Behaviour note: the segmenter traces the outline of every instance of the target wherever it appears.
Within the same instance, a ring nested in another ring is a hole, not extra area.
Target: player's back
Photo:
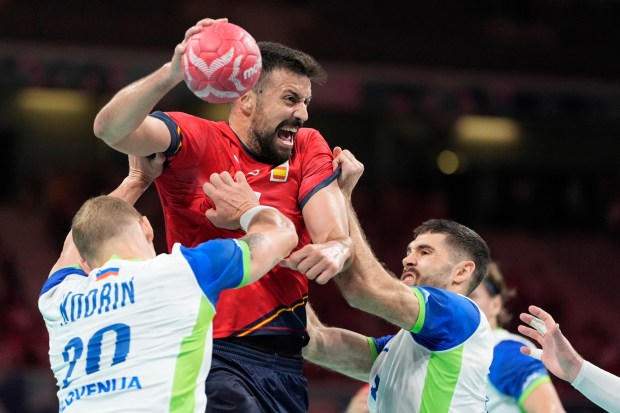
[[[114,259],[87,275],[79,269],[63,269],[52,275],[44,287],[39,300],[39,306],[50,335],[50,361],[60,389],[58,393],[61,412],[108,412],[112,411],[135,412],[204,412],[206,401],[203,384],[210,367],[212,342],[211,329],[214,307],[200,288],[189,264],[177,250],[176,254],[163,254],[148,261],[129,261]]]

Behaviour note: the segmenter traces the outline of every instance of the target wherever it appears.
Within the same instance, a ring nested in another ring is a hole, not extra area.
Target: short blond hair
[[[128,225],[141,220],[142,216],[135,208],[126,202],[118,198],[110,196],[99,196],[90,199],[85,202],[73,218],[71,230],[74,243],[82,258],[90,262],[97,260],[100,249],[105,242],[119,235],[126,229]]]

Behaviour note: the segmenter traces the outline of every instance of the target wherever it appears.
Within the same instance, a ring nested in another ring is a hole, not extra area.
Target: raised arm
[[[373,361],[367,338],[360,334],[344,329],[326,326],[321,323],[310,304],[306,305],[308,333],[311,341],[303,348],[303,355],[305,359],[313,363],[356,379],[368,382]]]
[[[134,205],[140,197],[157,177],[162,173],[165,157],[161,152],[149,157],[128,156],[129,167],[129,171],[127,176],[116,189],[112,191],[109,195],[119,198],[132,205]]]
[[[203,27],[221,21],[227,21],[227,19],[203,19],[186,31],[184,40],[176,46],[172,59],[161,67],[151,74],[127,86],[118,92],[101,110],[95,118],[94,127],[94,134],[111,147],[121,152],[140,156],[144,156],[159,152],[165,152],[170,144],[170,134],[165,124],[161,121],[148,116],[155,106],[169,91],[183,80],[181,68],[181,58],[185,50],[187,39],[197,32]]]
[[[109,195],[119,198],[133,205],[161,172],[165,158],[163,154],[158,154],[150,158],[144,158],[129,156],[129,171],[128,175],[117,188],[112,191]],[[80,255],[74,244],[71,232],[66,237],[60,256],[51,269],[50,274],[62,268],[75,265],[79,265],[80,259]]]

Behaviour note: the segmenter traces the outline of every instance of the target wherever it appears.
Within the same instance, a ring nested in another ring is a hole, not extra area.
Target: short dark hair
[[[415,240],[420,234],[431,233],[437,233],[446,235],[446,243],[455,249],[455,253],[473,261],[475,265],[475,269],[466,294],[469,295],[480,283],[487,273],[487,269],[490,258],[490,250],[486,243],[476,232],[469,228],[452,220],[442,219],[431,219],[426,221],[416,228],[413,233]]]
[[[285,69],[298,75],[307,76],[310,80],[323,85],[327,80],[327,73],[324,69],[313,57],[306,53],[279,43],[273,42],[262,41],[257,43],[261,52],[262,64],[262,70],[257,85],[261,84],[264,79],[274,70],[279,69]]]

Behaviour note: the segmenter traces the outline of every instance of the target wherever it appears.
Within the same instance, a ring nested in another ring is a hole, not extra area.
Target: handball
[[[246,30],[234,24],[223,22],[206,26],[200,31],[189,38],[181,61],[184,80],[188,87],[197,97],[211,103],[225,103],[237,99],[253,87],[258,80],[262,69],[262,61],[259,48],[255,40]]]

